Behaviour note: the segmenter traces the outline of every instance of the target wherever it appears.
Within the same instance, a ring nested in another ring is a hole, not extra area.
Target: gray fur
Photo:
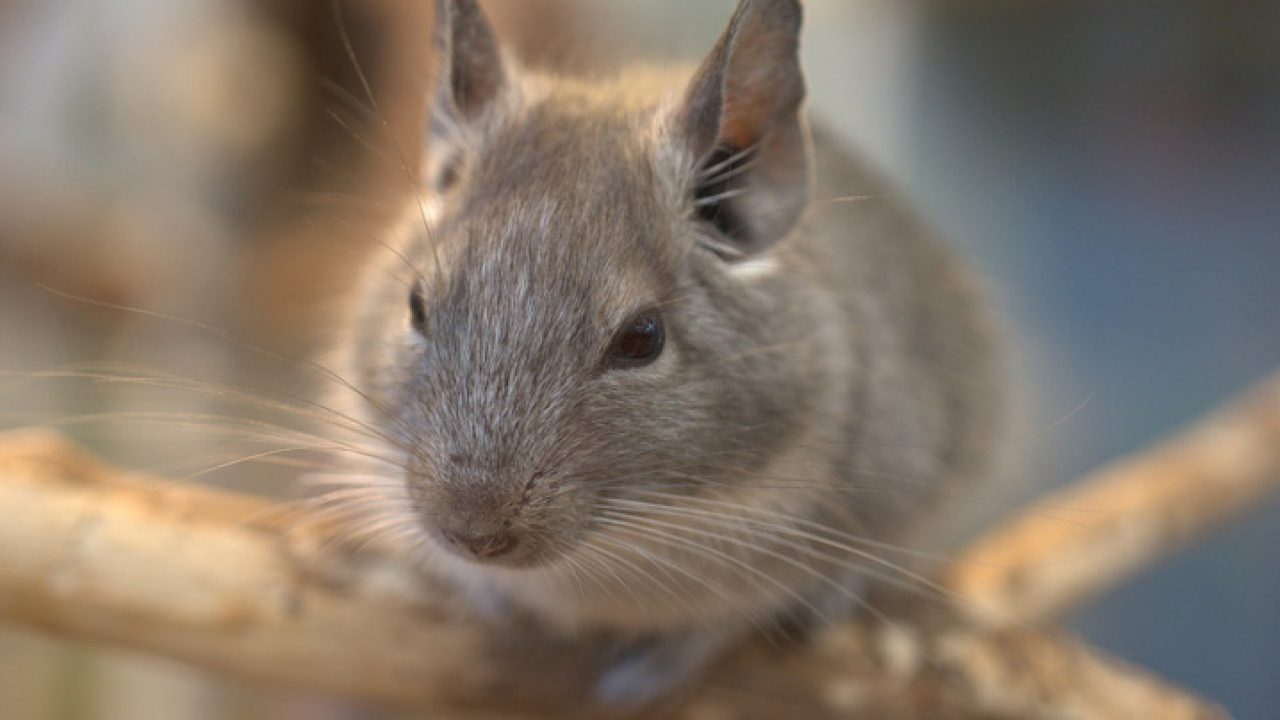
[[[907,543],[936,516],[942,494],[971,486],[988,471],[998,394],[988,327],[965,272],[903,209],[891,201],[837,202],[834,196],[883,194],[881,183],[820,135],[815,169],[799,103],[804,87],[794,60],[800,8],[793,0],[745,0],[711,58],[698,71],[636,72],[602,85],[531,75],[504,61],[497,91],[446,139],[437,134],[429,154],[456,158],[457,181],[427,198],[429,231],[416,207],[408,214],[396,251],[413,263],[428,312],[422,332],[411,327],[405,283],[389,276],[385,259],[369,274],[339,348],[347,374],[374,399],[352,401],[363,420],[395,439],[398,511],[413,519],[434,568],[568,630],[608,629],[623,634],[736,633],[800,606],[818,611],[852,582],[851,563],[882,575],[893,572],[855,553],[842,553],[804,534]],[[729,260],[694,217],[694,188],[703,159],[731,126],[763,150],[738,181],[746,193],[729,201],[750,226]],[[665,353],[649,367],[608,371],[600,362],[617,328],[637,310],[660,307],[668,335]],[[481,561],[448,549],[444,533],[518,537],[514,551]],[[620,507],[650,525],[647,535],[619,527]],[[791,532],[769,532],[760,519],[784,524]],[[735,503],[763,513],[732,512]]]

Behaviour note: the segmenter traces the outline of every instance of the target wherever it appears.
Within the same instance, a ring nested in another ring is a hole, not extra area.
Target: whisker
[[[757,151],[760,147],[758,143],[754,143],[716,163],[699,171],[698,176],[704,184],[715,182],[717,175]],[[723,148],[717,147],[707,153],[708,160],[718,150]]]
[[[774,536],[769,539],[788,548],[840,566],[894,586],[916,589],[910,582],[914,582],[941,593],[948,594],[948,590],[921,575],[866,551],[796,528],[740,515],[729,515],[682,506],[678,507],[633,501],[618,501],[623,503],[635,505],[651,512],[679,517],[693,516],[721,523],[731,520],[749,524],[757,528],[805,540],[842,551],[887,568],[892,574],[849,561],[789,539]],[[821,531],[835,532],[830,528],[811,521],[774,513],[769,513],[806,526],[811,526]],[[758,512],[762,509],[734,505],[735,509]]]
[[[237,338],[225,330],[203,322],[159,312],[80,296],[39,283],[42,289],[65,299],[111,310],[133,314],[142,317],[169,322],[199,330],[230,344],[267,359],[292,367],[317,372],[322,377],[352,392],[395,424],[398,420],[389,410],[333,370],[309,359],[299,360],[289,358],[258,345]],[[324,406],[312,401],[311,405]],[[332,408],[325,408],[335,413]],[[406,431],[410,428],[400,428]]]
[[[287,413],[301,418],[319,421],[344,431],[351,432],[398,446],[399,441],[373,427],[322,403],[279,391],[263,390],[258,394],[226,384],[185,378],[159,373],[154,377],[108,372],[94,372],[67,370],[50,370],[21,373],[0,372],[0,376],[13,375],[41,379],[81,379],[106,384],[135,385],[161,389],[182,390],[219,399],[234,399],[255,407]],[[91,367],[95,364],[80,364]]]
[[[683,530],[689,532],[690,528],[680,526],[628,513],[620,509],[616,511],[606,511],[601,514],[600,522],[618,527],[628,528],[649,535],[651,540],[664,544],[673,544],[717,557],[766,582],[796,601],[819,617],[829,620],[821,609],[794,589],[736,557],[726,552],[699,544],[675,534]],[[673,535],[664,535],[660,529],[673,530]],[[636,520],[642,520],[646,525],[634,524]],[[680,538],[684,543],[676,542],[676,538]]]
[[[681,531],[698,535],[727,540],[748,550],[761,554],[789,565],[809,575],[846,598],[856,603],[879,621],[896,632],[903,632],[896,624],[857,593],[809,565],[759,544],[737,539],[687,526],[682,526],[645,517],[645,522],[677,532]],[[807,599],[802,598],[804,607],[811,612],[822,622],[827,625],[835,624],[830,616]],[[794,590],[790,593],[796,597],[801,597]]]
[[[714,195],[702,197],[694,201],[693,205],[696,207],[702,207],[714,205],[725,200],[741,196],[750,191],[749,188],[742,187],[726,190]]]

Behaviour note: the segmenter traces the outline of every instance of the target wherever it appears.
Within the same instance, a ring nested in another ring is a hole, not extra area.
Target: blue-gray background
[[[953,237],[979,255],[1004,289],[1010,315],[1035,346],[1029,376],[1043,393],[1038,423],[1085,403],[1075,414],[1045,432],[1041,466],[1054,478],[1066,478],[1159,437],[1280,365],[1280,5],[1273,3],[1127,3],[1043,4],[939,4],[924,14],[908,118],[911,141],[903,172],[932,216]],[[1272,507],[1131,583],[1075,617],[1072,624],[1092,641],[1221,701],[1242,718],[1276,718],[1280,690],[1280,508]]]

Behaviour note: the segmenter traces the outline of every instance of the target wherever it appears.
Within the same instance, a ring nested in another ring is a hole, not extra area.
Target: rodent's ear
[[[674,118],[674,130],[698,162],[693,184],[698,217],[717,226],[735,253],[750,253],[782,238],[791,230],[808,201],[810,189],[810,153],[808,133],[802,113],[805,86],[798,55],[802,10],[798,0],[742,0],[723,35],[696,73]]]
[[[436,0],[434,73],[435,83],[428,120],[432,137],[447,136],[457,131],[458,127],[476,119],[497,98],[507,81],[502,52],[487,19],[475,0]]]

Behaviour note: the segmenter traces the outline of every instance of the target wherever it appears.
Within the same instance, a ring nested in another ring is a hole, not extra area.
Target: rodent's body
[[[971,493],[992,456],[998,400],[993,346],[982,311],[963,270],[861,166],[824,138],[811,153],[793,56],[799,8],[788,0],[747,0],[712,57],[696,72],[643,73],[599,84],[511,74],[481,45],[478,57],[454,57],[453,115],[442,127],[470,120],[454,156],[437,149],[427,165],[438,186],[423,218],[414,207],[396,247],[370,273],[339,351],[348,377],[367,393],[351,410],[390,440],[378,453],[396,461],[380,488],[407,525],[416,526],[429,563],[458,581],[562,629],[608,629],[625,636],[727,633],[798,611],[821,614],[858,590],[858,577],[895,578],[904,557],[883,554],[883,543],[911,545],[915,533],[935,520],[944,493]],[[638,310],[665,323],[665,349],[640,364],[611,366],[618,331]],[[420,274],[406,311],[404,281],[388,273],[400,255]],[[476,22],[470,2],[456,3],[454,24]],[[770,66],[746,76],[754,54]],[[457,68],[478,75],[459,86]],[[477,28],[454,29],[454,43]]]
[[[751,517],[726,503],[750,506],[761,523],[789,515],[876,543],[900,544],[909,552],[896,554],[868,545],[858,549],[907,568],[929,525],[948,509],[943,497],[972,496],[989,468],[998,402],[994,342],[979,298],[964,270],[889,193],[884,183],[857,163],[837,143],[817,135],[815,199],[794,232],[764,259],[745,261],[738,299],[767,313],[773,322],[761,330],[774,341],[705,350],[722,364],[716,372],[732,373],[732,362],[759,361],[780,378],[755,409],[717,408],[710,423],[726,430],[748,422],[763,423],[753,444],[761,459],[730,475],[733,486],[707,486],[705,493],[715,504],[689,507],[695,513],[721,511]],[[672,525],[688,526],[687,537],[736,558],[742,565],[717,555],[654,544],[628,553],[624,545],[610,548],[658,580],[649,582],[636,570],[600,574],[591,582],[581,582],[566,570],[552,582],[530,580],[519,573],[476,578],[479,584],[500,587],[519,603],[564,626],[676,631],[705,623],[764,622],[780,608],[804,612],[803,603],[836,594],[832,581],[853,591],[848,564],[862,565],[870,578],[895,575],[865,558],[834,550],[829,543],[858,544],[835,536],[803,543],[830,561],[798,553],[795,545],[813,526],[793,525],[795,533],[770,536],[693,513],[660,517],[660,528],[681,535]],[[675,571],[669,578],[646,556],[656,552],[676,557],[685,569],[707,583]],[[735,536],[764,544],[760,552],[736,543]]]

